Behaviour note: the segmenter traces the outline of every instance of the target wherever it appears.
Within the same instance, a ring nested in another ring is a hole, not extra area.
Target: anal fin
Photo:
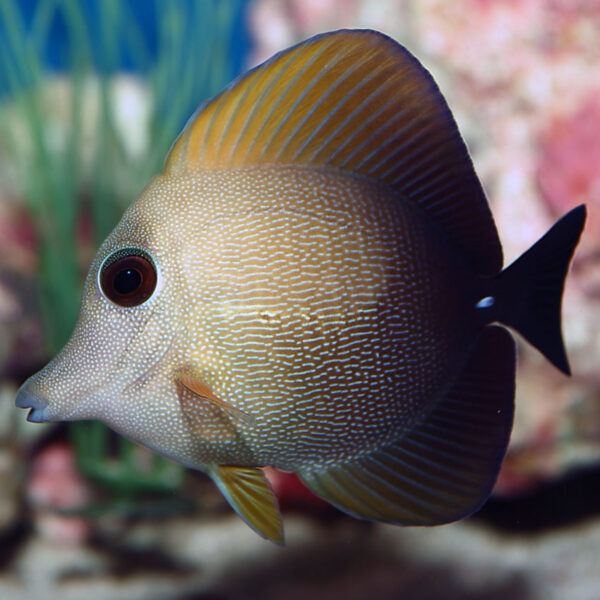
[[[460,377],[424,420],[399,440],[350,462],[300,470],[298,474],[311,490],[342,510],[356,517],[404,525],[436,525],[458,520],[476,511],[488,497],[495,481],[509,440],[513,416],[515,364],[515,345],[511,335],[503,327],[489,326],[482,332]]]
[[[282,521],[278,506],[277,499],[262,470],[257,467],[248,467],[216,465],[211,469],[210,474],[221,492],[226,498],[232,507],[247,524],[261,536],[280,545],[284,542]]]

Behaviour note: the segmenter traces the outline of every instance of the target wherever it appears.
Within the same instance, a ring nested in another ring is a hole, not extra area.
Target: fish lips
[[[15,405],[19,408],[31,409],[27,417],[27,421],[34,423],[40,423],[48,421],[47,414],[47,401],[37,393],[29,389],[29,387],[26,382],[18,391],[15,401]]]

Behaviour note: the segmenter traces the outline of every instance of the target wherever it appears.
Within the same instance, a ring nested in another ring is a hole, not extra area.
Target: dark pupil
[[[138,270],[129,268],[120,271],[116,274],[113,285],[117,293],[124,295],[132,293],[138,289],[142,282],[142,275]]]
[[[102,268],[100,275],[100,285],[105,296],[110,300],[120,306],[125,307],[136,306],[146,301],[154,292],[157,281],[157,274],[153,263],[150,258],[140,254],[133,253],[134,249],[125,249],[118,252],[112,261]],[[132,254],[122,254],[131,250]]]

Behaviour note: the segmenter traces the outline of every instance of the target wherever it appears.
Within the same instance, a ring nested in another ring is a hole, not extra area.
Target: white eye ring
[[[98,272],[98,286],[103,295],[111,302],[122,307],[132,307],[140,305],[146,302],[152,297],[156,290],[158,282],[158,272],[153,258],[147,251],[134,247],[125,247],[114,251],[105,258]]]

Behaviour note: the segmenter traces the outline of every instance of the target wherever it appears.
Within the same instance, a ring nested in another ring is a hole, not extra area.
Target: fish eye
[[[140,305],[150,298],[155,289],[157,281],[157,274],[153,259],[147,252],[137,248],[122,248],[107,256],[100,269],[99,280],[100,287],[105,297],[119,306],[128,307]]]

